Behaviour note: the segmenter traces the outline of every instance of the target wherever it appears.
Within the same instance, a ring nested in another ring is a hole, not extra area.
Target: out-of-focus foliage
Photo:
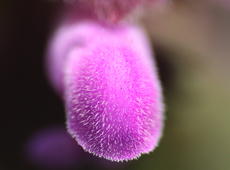
[[[230,81],[229,77],[230,71],[230,9],[217,2],[195,0],[191,1],[179,1],[174,3],[166,10],[162,10],[151,11],[144,17],[143,22],[147,27],[155,44],[159,45],[164,55],[157,56],[169,63],[175,70],[168,75],[174,78],[173,84],[170,88],[165,90],[167,110],[166,115],[166,124],[165,133],[159,148],[149,156],[145,156],[139,161],[134,162],[131,169],[181,170],[217,170],[215,169],[228,170],[230,166],[229,158],[230,154],[230,137],[229,133],[230,127],[230,101]],[[167,84],[167,78],[164,83]]]

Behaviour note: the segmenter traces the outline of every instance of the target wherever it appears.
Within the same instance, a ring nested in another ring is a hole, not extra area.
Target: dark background
[[[31,169],[23,157],[23,146],[28,137],[35,131],[42,127],[45,127],[51,124],[64,124],[64,114],[62,102],[55,94],[49,85],[45,73],[43,58],[45,51],[46,43],[50,30],[50,26],[54,17],[53,16],[60,4],[51,2],[30,0],[14,1],[16,0],[6,0],[0,2],[0,19],[1,23],[0,34],[0,54],[1,60],[0,64],[1,84],[1,117],[0,132],[1,136],[0,145],[0,169]]]

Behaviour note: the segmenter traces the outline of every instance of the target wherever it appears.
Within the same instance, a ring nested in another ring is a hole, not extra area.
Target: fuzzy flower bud
[[[62,93],[66,105],[67,125],[69,132],[84,150],[98,156],[114,161],[119,161],[135,159],[144,153],[149,153],[157,146],[162,133],[163,123],[163,108],[161,88],[157,73],[156,66],[153,60],[149,45],[144,33],[141,29],[135,26],[122,26],[110,27],[90,22],[84,22],[76,24],[65,25],[58,30],[55,35],[50,47],[48,64],[51,78],[58,91]]]

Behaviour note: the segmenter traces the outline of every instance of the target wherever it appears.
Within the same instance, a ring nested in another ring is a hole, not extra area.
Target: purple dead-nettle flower
[[[54,37],[50,43],[50,48],[48,62],[50,77],[55,87],[63,96],[66,105],[67,125],[69,132],[84,150],[98,156],[114,161],[118,161],[131,160],[137,158],[142,154],[151,152],[157,146],[162,133],[163,123],[163,108],[161,87],[159,82],[155,63],[154,63],[148,41],[142,29],[136,26],[128,25],[110,27],[91,22],[82,22],[75,24],[65,24],[55,33]]]

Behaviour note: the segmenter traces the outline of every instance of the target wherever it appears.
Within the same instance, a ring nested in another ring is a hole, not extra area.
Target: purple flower
[[[50,77],[54,85],[63,96],[66,105],[67,125],[69,132],[83,149],[97,156],[105,158],[114,161],[118,161],[129,160],[137,158],[142,154],[151,152],[157,146],[162,133],[163,123],[163,107],[161,89],[157,74],[156,66],[153,60],[150,48],[144,32],[136,26],[127,25],[110,27],[91,22],[83,22],[75,24],[65,24],[55,33],[54,37],[50,43],[50,48],[48,62]]]
[[[157,2],[166,1],[164,0],[76,0],[71,2],[68,11],[72,11],[72,12],[77,14],[77,15],[81,14],[84,6],[84,10],[87,10],[87,14],[91,14],[96,18],[102,21],[106,21],[110,23],[116,23],[124,18],[129,14],[133,12],[136,9],[146,5],[151,5]]]
[[[26,155],[27,159],[31,161],[34,164],[38,166],[43,169],[68,169],[76,166],[81,163],[80,162],[81,156],[83,153],[81,149],[69,135],[64,128],[58,127],[51,127],[53,128],[48,128],[41,130],[36,133],[30,138],[29,139],[25,149],[26,149]]]

